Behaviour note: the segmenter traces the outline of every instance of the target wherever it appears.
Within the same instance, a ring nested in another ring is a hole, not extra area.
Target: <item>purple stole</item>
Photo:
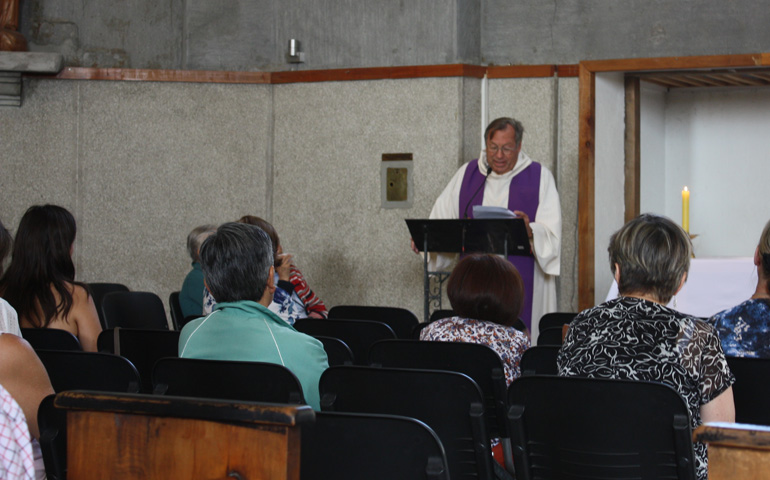
[[[539,192],[541,167],[539,163],[533,162],[526,168],[512,179],[510,183],[508,210],[520,210],[527,214],[532,223],[535,219],[539,202]],[[473,218],[472,209],[474,205],[481,205],[483,200],[483,188],[475,197],[471,198],[485,180],[485,176],[478,169],[478,159],[470,162],[467,166],[461,187],[459,199],[459,206],[460,216],[465,210],[466,206],[470,203],[468,210],[469,217]],[[520,317],[530,331],[532,323],[532,307],[534,268],[534,257],[514,256],[509,256],[508,260],[516,267],[521,276],[525,290],[524,303]]]

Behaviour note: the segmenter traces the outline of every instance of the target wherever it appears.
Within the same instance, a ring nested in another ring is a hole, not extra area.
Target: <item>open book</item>
[[[473,208],[473,217],[476,219],[494,219],[517,218],[517,215],[508,209],[503,207],[489,206],[475,205]]]

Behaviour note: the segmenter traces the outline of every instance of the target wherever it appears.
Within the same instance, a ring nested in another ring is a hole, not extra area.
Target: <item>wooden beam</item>
[[[578,309],[582,310],[593,306],[595,302],[595,257],[594,253],[595,229],[595,126],[595,73],[581,62],[579,70],[579,118],[578,213]]]
[[[625,223],[639,215],[640,211],[640,104],[640,79],[633,77],[625,77],[625,148],[625,182],[624,189],[625,211]]]
[[[131,81],[178,82],[247,84],[269,84],[271,75],[269,72],[206,71],[182,70],[132,69],[106,68],[90,68],[66,67],[53,78],[73,80],[98,80]]]
[[[424,78],[433,77],[466,77],[483,78],[486,71],[485,67],[463,64],[454,64],[450,65],[414,66],[392,67],[360,68],[324,70],[314,70],[279,72],[272,72],[271,77],[271,84],[324,82],[331,81],[354,81],[388,79]]]
[[[491,66],[487,67],[487,74],[489,79],[508,78],[537,78],[552,77],[556,72],[556,66],[552,65],[514,65],[512,66]]]
[[[741,55],[721,55],[703,56],[624,59],[588,61],[581,62],[581,65],[593,72],[630,71],[681,69],[752,67],[770,65],[770,54],[743,54]]]

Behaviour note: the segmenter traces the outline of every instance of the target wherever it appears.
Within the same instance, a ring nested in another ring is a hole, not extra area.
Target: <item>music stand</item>
[[[441,293],[443,284],[450,272],[428,270],[428,253],[432,252],[469,254],[474,253],[490,253],[503,255],[532,256],[531,248],[523,219],[519,218],[499,219],[406,219],[407,226],[418,250],[424,253],[424,313],[426,323],[430,315],[430,304],[432,300],[437,308],[441,308]],[[438,293],[430,293],[430,277],[438,278]]]

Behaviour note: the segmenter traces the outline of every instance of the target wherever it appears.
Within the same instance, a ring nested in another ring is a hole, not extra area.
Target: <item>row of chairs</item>
[[[479,423],[477,418],[476,424],[476,438],[487,438],[487,436],[494,436],[499,433],[495,432],[495,428],[502,429],[511,428],[504,426],[506,422],[500,421],[499,406],[499,400],[494,396],[499,395],[500,389],[498,386],[497,394],[493,394],[491,401],[482,393],[480,401],[476,402],[477,408],[476,413],[486,410],[488,413],[480,416],[483,420]],[[438,348],[459,348],[468,347],[480,347],[479,345],[463,344],[453,344],[449,343],[445,344],[428,342],[409,342],[391,341],[389,342],[381,342],[377,345],[384,345],[372,349],[369,358],[371,363],[378,365],[399,366],[399,364],[391,364],[387,358],[387,353],[378,353],[378,349],[386,352],[391,347],[387,347],[388,344],[395,346],[399,344],[408,344],[407,348],[417,349],[424,347],[429,349]],[[426,366],[433,368],[451,370],[458,370],[446,361],[453,356],[447,353],[449,350],[443,352],[432,350],[426,352],[425,357],[432,359],[433,363]],[[335,392],[326,392],[322,387],[322,407],[326,404],[326,408],[339,409],[348,409],[339,406],[336,399],[340,397]],[[393,354],[394,362],[404,362],[408,365],[403,366],[418,366],[425,367],[420,362],[419,356],[415,353],[413,358],[409,359],[408,355],[404,354],[402,349],[401,353]],[[504,380],[502,377],[502,367],[499,358],[490,350],[485,347],[480,348],[489,351],[497,362],[497,374],[498,380],[502,382],[504,392]],[[415,396],[422,396],[422,394],[416,395],[418,386],[406,388],[410,397]],[[487,378],[491,375],[488,373],[480,375],[469,372],[471,375],[481,379]],[[360,387],[361,380],[356,379],[355,381],[351,380],[347,383]],[[221,382],[225,382],[223,373],[219,375],[213,375],[213,378],[219,378]],[[199,381],[204,377],[199,374],[194,376],[193,380]],[[471,365],[479,365],[478,361],[462,362]],[[478,384],[475,386],[479,391],[483,392],[485,389]],[[509,432],[510,438],[515,438],[516,432]],[[500,435],[506,435],[506,430],[498,430]],[[429,424],[435,424],[436,420],[426,421]],[[195,392],[196,397],[202,395],[202,392]],[[450,455],[450,459],[455,458],[459,458],[455,455]],[[222,389],[218,388],[219,395],[222,395]],[[484,433],[478,425],[483,425]],[[194,370],[200,374],[200,368]],[[505,410],[503,410],[503,419],[505,419]],[[171,377],[182,377],[176,374]],[[398,413],[389,410],[387,413]],[[526,373],[527,368],[523,366]],[[480,385],[484,384],[482,379]],[[167,387],[165,393],[169,392]],[[155,382],[158,389],[158,382]],[[450,391],[455,389],[455,385]],[[491,388],[495,389],[494,384]],[[378,396],[383,394],[381,391]],[[388,370],[381,368],[379,370]],[[533,347],[536,349],[541,347]],[[487,389],[490,388],[487,384]],[[161,391],[156,392],[161,394]],[[440,366],[436,364],[441,363]],[[482,408],[480,411],[478,407]],[[240,377],[244,376],[239,374]],[[739,406],[739,412],[741,411]]]

